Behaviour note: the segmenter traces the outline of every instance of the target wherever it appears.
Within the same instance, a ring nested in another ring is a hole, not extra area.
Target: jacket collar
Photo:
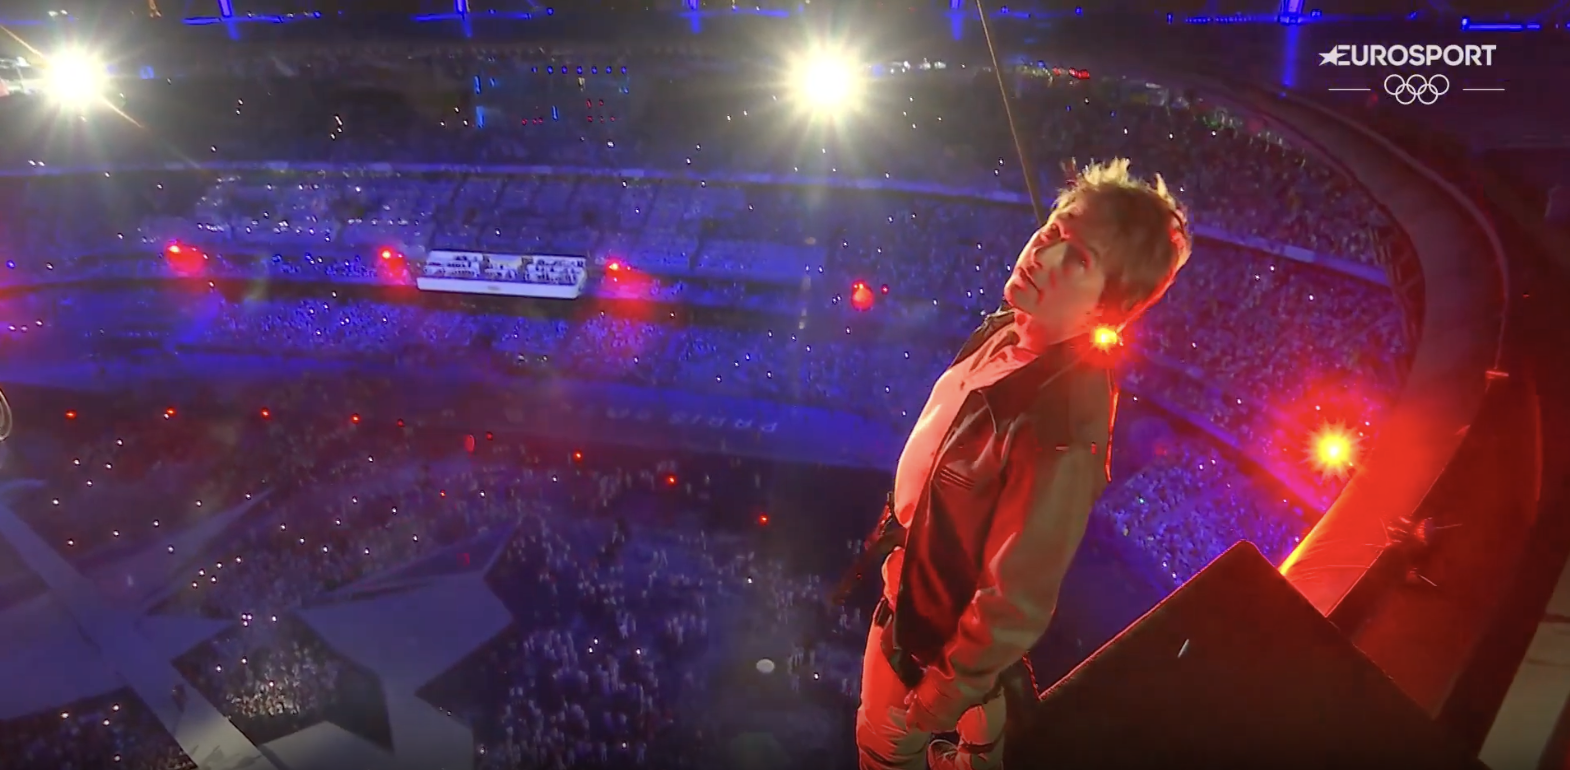
[[[977,350],[999,330],[1009,325],[1012,321],[1014,311],[1006,307],[1002,307],[986,316],[981,326],[976,329],[962,346],[950,366],[957,364],[969,356]]]
[[[1044,387],[1072,368],[1081,364],[1093,349],[1089,335],[1085,334],[1061,342],[1044,351],[1031,361],[992,384],[978,389],[988,407],[995,432],[1001,432],[1003,421],[1034,407]],[[1001,308],[988,316],[962,347],[954,363],[962,361],[984,345],[997,333],[1012,323],[1014,310]]]

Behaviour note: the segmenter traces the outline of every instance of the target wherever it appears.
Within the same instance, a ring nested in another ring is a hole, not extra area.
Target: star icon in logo
[[[1319,54],[1321,58],[1320,66],[1329,65],[1343,65],[1344,63],[1342,58],[1344,54],[1344,50],[1338,47],[1328,52]]]

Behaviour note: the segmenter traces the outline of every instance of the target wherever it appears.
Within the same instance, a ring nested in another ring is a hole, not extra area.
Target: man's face
[[[1054,212],[1047,225],[1037,231],[1021,252],[1004,289],[1004,297],[1008,304],[1044,331],[1064,340],[1088,330],[1096,320],[1106,279],[1103,269],[1105,252],[1084,212],[1082,203]]]

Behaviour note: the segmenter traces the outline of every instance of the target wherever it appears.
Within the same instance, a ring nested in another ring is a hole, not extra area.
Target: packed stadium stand
[[[10,768],[217,768],[180,714],[216,712],[226,746],[248,747],[276,767],[678,767],[853,766],[850,734],[869,602],[823,603],[875,516],[900,449],[935,380],[979,319],[993,309],[1033,215],[989,72],[909,71],[874,80],[850,130],[779,131],[788,100],[704,60],[451,47],[409,53],[325,47],[158,65],[156,76],[125,82],[116,110],[39,128],[39,103],[1,104],[0,241],[0,371],[19,420],[46,426],[10,438],[0,488],[0,623],[31,622],[35,631],[0,645],[0,680],[52,679],[0,694],[0,765]],[[1338,168],[1235,107],[1139,79],[1085,77],[1044,62],[1010,70],[1018,121],[1046,189],[1057,187],[1062,166],[1128,156],[1139,174],[1160,174],[1189,208],[1198,243],[1169,296],[1123,335],[1116,374],[1124,391],[1112,476],[1037,664],[1044,677],[1063,672],[1234,543],[1246,539],[1280,564],[1360,470],[1313,461],[1328,430],[1354,451],[1373,446],[1411,366],[1417,322],[1392,287],[1389,258],[1411,247],[1384,207]],[[77,613],[53,574],[125,615],[113,630],[167,660],[159,676],[121,684],[111,664],[43,664]],[[20,525],[49,553],[19,544]]]

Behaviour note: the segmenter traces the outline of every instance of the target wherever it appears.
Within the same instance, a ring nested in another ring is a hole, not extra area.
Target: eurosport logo
[[[1497,46],[1493,44],[1476,44],[1424,45],[1342,44],[1320,54],[1320,66],[1410,68],[1443,66],[1453,68],[1492,67]],[[1434,105],[1450,91],[1503,91],[1503,87],[1481,87],[1456,81],[1457,73],[1441,74],[1399,72],[1386,75],[1377,88],[1400,105]],[[1372,92],[1377,90],[1371,87],[1330,87],[1329,91]]]
[[[1452,67],[1492,66],[1494,53],[1498,47],[1494,44],[1473,44],[1427,45],[1341,44],[1320,55],[1320,66],[1393,67],[1429,67],[1442,65]]]

